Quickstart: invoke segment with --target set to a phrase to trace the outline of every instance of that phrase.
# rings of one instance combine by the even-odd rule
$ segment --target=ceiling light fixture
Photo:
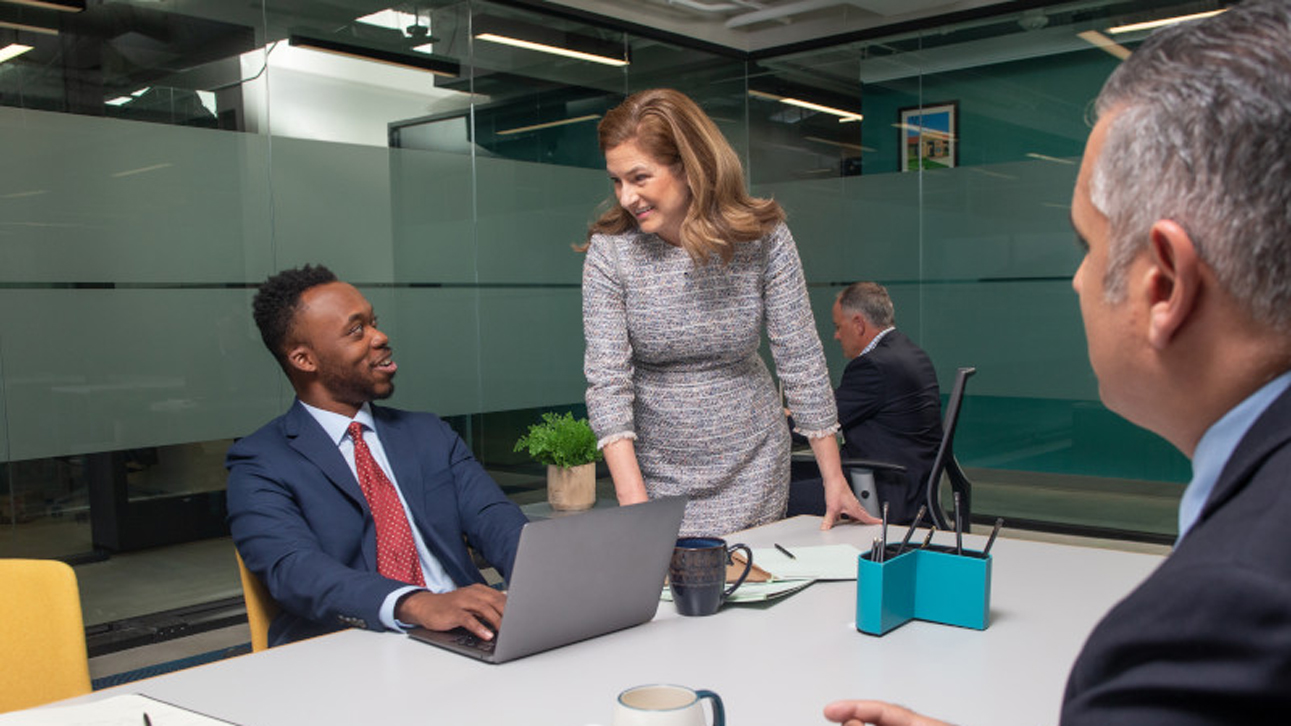
[[[54,10],[69,12],[81,12],[85,10],[85,4],[84,0],[2,0],[8,3]]]
[[[131,96],[127,95],[125,96],[121,96],[105,101],[105,105],[115,106],[117,107],[122,106],[136,99]]]
[[[476,39],[572,58],[618,67],[629,65],[629,62],[618,58],[613,58],[572,50],[565,48],[489,33],[483,33],[475,36]]]
[[[36,26],[19,23],[0,20],[0,28],[10,29],[22,32],[27,32],[37,34],[56,36],[60,33],[57,29],[40,26]]]
[[[447,77],[456,78],[461,74],[460,64],[454,61],[437,58],[425,57],[421,55],[413,56],[400,52],[345,43],[323,38],[292,34],[289,39],[289,45],[322,51],[363,60],[378,62],[420,70]]]
[[[472,33],[475,39],[621,68],[630,64],[630,59],[622,44],[530,24],[510,19],[484,15],[472,17]]]
[[[0,49],[0,64],[29,51],[33,49],[33,46],[15,43],[12,43]]]
[[[1147,30],[1174,24],[1213,16],[1225,12],[1227,8],[1217,10],[1137,23],[1118,26],[1108,29],[1109,33],[1118,34],[1143,30]]]
[[[840,116],[839,123],[858,122],[864,119],[863,114],[856,113],[804,100],[751,89],[747,92],[750,96],[777,101],[785,104],[838,116]]]
[[[525,126],[496,132],[498,136],[508,135],[549,128],[599,119],[601,114],[589,114],[587,115],[548,122]]]
[[[1077,34],[1081,39],[1122,60],[1128,59],[1132,53],[1129,49],[1121,45],[1099,32],[1094,30],[1088,30]]]

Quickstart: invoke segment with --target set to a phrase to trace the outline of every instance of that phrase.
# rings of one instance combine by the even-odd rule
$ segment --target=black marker
[[[919,526],[926,512],[927,506],[922,504],[917,513],[915,518],[906,533],[895,554],[900,555],[909,542],[913,533]]]
[[[982,552],[982,557],[985,558],[989,553],[1001,529],[1005,519],[1001,517],[995,521],[994,527],[986,545]]]

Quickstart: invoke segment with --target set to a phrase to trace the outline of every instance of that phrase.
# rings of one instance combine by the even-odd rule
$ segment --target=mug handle
[[[713,726],[725,726],[724,709],[723,703],[719,695],[715,692],[703,689],[694,691],[699,699],[709,699],[711,704],[713,717]],[[739,545],[741,548],[745,545]]]
[[[730,555],[734,550],[743,550],[746,560],[744,571],[735,582],[723,592],[723,599],[729,597],[745,580],[751,571],[753,564],[753,555],[751,549],[746,545],[741,543],[729,546],[727,552],[728,562],[731,558]]]

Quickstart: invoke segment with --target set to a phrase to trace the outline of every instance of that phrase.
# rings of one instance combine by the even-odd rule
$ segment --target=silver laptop
[[[441,632],[418,628],[408,632],[412,638],[492,663],[505,662],[646,622],[654,617],[684,511],[685,497],[667,497],[629,506],[603,509],[526,524],[521,533],[502,622],[493,640],[483,641],[463,629]]]

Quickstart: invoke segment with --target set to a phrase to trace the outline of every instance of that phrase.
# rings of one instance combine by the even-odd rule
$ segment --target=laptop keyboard
[[[459,645],[486,653],[493,653],[496,646],[496,636],[491,640],[485,640],[481,639],[465,629],[459,628],[451,631],[454,636],[454,642]]]

